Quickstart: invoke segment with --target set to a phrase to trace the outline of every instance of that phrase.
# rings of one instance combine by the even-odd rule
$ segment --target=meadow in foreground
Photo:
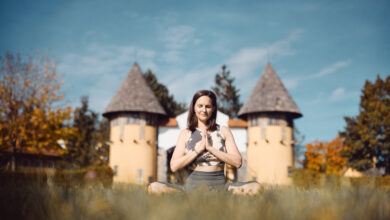
[[[243,196],[226,193],[209,192],[201,189],[190,193],[174,193],[158,195],[149,195],[146,191],[146,187],[123,184],[114,184],[112,189],[106,189],[98,185],[91,185],[83,187],[66,188],[54,186],[24,185],[18,186],[0,185],[0,212],[3,219],[203,219],[328,219],[390,219],[390,193],[373,187],[342,187],[337,189],[326,187],[303,189],[296,187],[291,187],[267,189],[254,196]]]

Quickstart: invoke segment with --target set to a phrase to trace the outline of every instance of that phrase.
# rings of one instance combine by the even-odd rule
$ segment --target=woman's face
[[[205,122],[211,117],[213,111],[212,100],[207,96],[202,96],[198,98],[195,104],[194,110],[197,117],[200,121]]]

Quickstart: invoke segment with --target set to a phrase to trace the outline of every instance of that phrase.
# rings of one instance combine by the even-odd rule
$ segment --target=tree
[[[390,75],[384,80],[378,76],[374,84],[367,80],[362,91],[359,109],[359,114],[355,117],[345,117],[346,125],[345,130],[339,133],[344,138],[345,144],[349,146],[349,150],[344,151],[344,155],[348,158],[348,164],[349,166],[358,170],[363,171],[373,167],[384,167],[386,171],[386,174],[390,174]]]
[[[306,150],[305,154],[304,167],[307,169],[312,170],[318,172],[324,172],[325,169],[324,164],[325,166],[324,149],[325,151],[324,143],[319,141],[314,141],[313,143],[309,143],[305,146]]]
[[[326,168],[325,173],[328,174],[340,174],[344,168],[346,164],[346,159],[343,155],[342,152],[348,149],[348,147],[343,144],[343,142],[342,138],[338,136],[327,144],[325,153],[326,163]]]
[[[239,101],[239,91],[234,85],[234,80],[236,79],[230,76],[230,71],[228,70],[227,69],[226,65],[223,65],[220,73],[216,73],[215,78],[215,86],[211,88],[215,92],[218,99],[218,109],[226,114],[227,114],[232,118],[236,117],[238,112],[241,107],[241,105]]]
[[[15,170],[16,162],[16,154],[25,152],[27,150],[34,152],[39,153],[44,149],[54,149],[61,154],[61,149],[57,143],[58,140],[66,138],[70,131],[64,124],[70,117],[71,107],[61,107],[60,100],[64,97],[59,92],[62,82],[58,81],[55,59],[42,55],[38,52],[23,59],[19,55],[15,56],[5,51],[4,57],[0,56],[0,143],[0,147],[3,157],[11,170]],[[11,156],[7,156],[7,152],[11,152]]]
[[[168,88],[163,84],[159,83],[156,76],[155,75],[151,70],[147,70],[144,74],[144,76],[148,84],[153,91],[157,98],[169,117],[174,117],[179,114],[185,111],[186,109],[186,104],[184,103],[179,103],[175,101],[173,95],[170,95],[169,92]]]
[[[109,134],[107,121],[99,122],[97,113],[89,109],[88,104],[88,97],[81,97],[81,107],[76,108],[73,114],[73,125],[72,123],[73,132],[67,142],[67,151],[64,156],[65,162],[65,167],[70,168],[83,168],[93,166],[106,165],[107,162],[109,145],[108,146]]]
[[[318,172],[329,174],[340,174],[344,167],[346,163],[346,158],[342,155],[342,151],[347,147],[343,145],[343,140],[339,137],[337,137],[329,142],[314,141],[313,143],[310,143],[305,146],[306,150],[305,154],[304,167],[311,170]]]

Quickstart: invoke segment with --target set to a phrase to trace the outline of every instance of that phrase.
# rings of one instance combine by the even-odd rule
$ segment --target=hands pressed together
[[[202,152],[204,151],[210,151],[210,150],[212,147],[209,142],[208,140],[207,131],[206,129],[205,129],[201,131],[202,133],[202,139],[199,143],[199,144],[196,145],[194,151],[198,154],[204,153]]]

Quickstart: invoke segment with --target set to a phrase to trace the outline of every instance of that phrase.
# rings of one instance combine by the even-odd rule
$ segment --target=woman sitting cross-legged
[[[229,128],[216,124],[217,108],[217,103],[215,94],[211,91],[205,90],[199,90],[193,97],[190,106],[187,123],[188,128],[181,131],[170,163],[171,169],[174,172],[184,168],[189,168],[189,173],[184,186],[180,186],[162,182],[153,182],[148,187],[149,193],[155,193],[179,191],[190,191],[202,186],[206,186],[212,190],[230,191],[234,193],[252,194],[257,193],[260,189],[260,184],[254,181],[250,182],[227,183],[224,174],[225,163],[229,164],[237,168],[241,167],[242,159],[236,145],[232,134]]]

